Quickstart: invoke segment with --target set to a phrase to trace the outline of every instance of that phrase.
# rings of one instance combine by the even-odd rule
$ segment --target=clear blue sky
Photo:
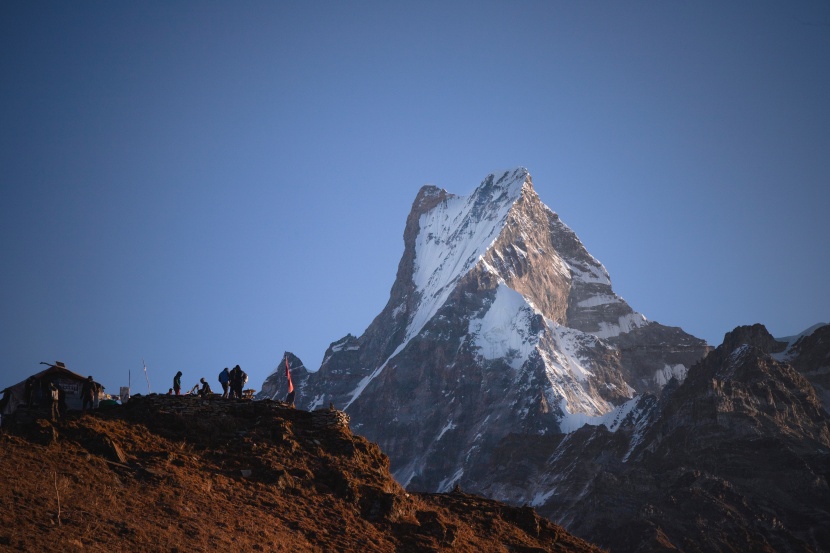
[[[183,370],[185,387],[238,362],[257,388],[288,349],[316,369],[328,344],[349,333],[360,335],[386,303],[402,251],[405,218],[420,186],[433,183],[457,194],[469,194],[490,171],[522,165],[530,170],[539,196],[568,224],[609,271],[616,291],[649,319],[681,328],[716,345],[736,325],[761,322],[779,337],[830,319],[830,220],[830,5],[826,2],[360,2],[53,2],[4,0],[0,13],[0,388],[23,379],[43,361],[63,360],[75,372],[93,375],[114,393],[132,373],[133,391],[146,392],[141,359],[146,360],[152,391],[166,391],[176,370]]]

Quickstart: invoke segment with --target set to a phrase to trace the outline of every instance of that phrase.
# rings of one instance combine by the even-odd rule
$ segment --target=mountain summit
[[[529,172],[522,167],[488,175],[470,196],[457,196],[434,186],[424,186],[416,196],[404,230],[404,250],[387,305],[359,338],[349,335],[329,346],[319,371],[291,370],[299,391],[298,406],[309,410],[331,404],[349,413],[355,430],[378,443],[390,457],[396,479],[409,488],[444,492],[457,484],[474,486],[468,475],[487,465],[493,453],[511,434],[562,435],[587,423],[612,425],[640,393],[659,391],[671,377],[683,378],[689,367],[708,351],[706,343],[678,329],[650,322],[613,292],[608,272],[551,209],[544,205],[534,190]],[[263,384],[262,396],[272,396],[281,377],[279,370]]]

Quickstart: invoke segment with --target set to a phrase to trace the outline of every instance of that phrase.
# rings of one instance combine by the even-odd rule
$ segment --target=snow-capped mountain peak
[[[535,193],[529,171],[521,167],[489,174],[469,196],[457,196],[435,186],[424,186],[417,195],[404,229],[404,250],[388,303],[362,336],[333,342],[319,371],[295,376],[299,407],[312,408],[331,403],[349,412],[355,429],[381,445],[391,458],[397,477],[417,488],[443,489],[462,478],[509,433],[556,434],[572,431],[584,423],[600,423],[637,393],[658,390],[665,382],[666,366],[680,375],[707,350],[705,343],[677,330],[649,322],[613,292],[607,270],[584,247],[577,237]]]
[[[415,265],[412,277],[416,292],[420,297],[420,307],[410,321],[406,334],[407,340],[416,335],[444,303],[458,281],[476,265],[501,232],[513,203],[518,199],[525,185],[529,185],[529,173],[523,168],[489,175],[469,197],[449,196],[430,210],[420,216],[418,237],[415,246]]]

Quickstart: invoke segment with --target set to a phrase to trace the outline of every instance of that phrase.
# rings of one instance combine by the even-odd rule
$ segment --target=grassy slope
[[[515,508],[467,494],[409,494],[388,474],[388,458],[373,444],[351,433],[338,412],[303,412],[270,402],[242,402],[159,396],[134,400],[128,405],[86,415],[74,414],[54,424],[42,419],[22,422],[0,436],[0,550],[97,551],[410,551],[598,551],[527,508]]]

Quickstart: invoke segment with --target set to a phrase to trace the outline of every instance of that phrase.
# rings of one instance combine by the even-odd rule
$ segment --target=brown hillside
[[[133,398],[127,405],[102,409],[91,415],[72,414],[56,423],[20,412],[16,422],[0,436],[0,550],[19,551],[346,551],[386,552],[401,551],[497,551],[501,552],[600,551],[539,516],[531,508],[517,508],[459,492],[448,494],[409,494],[390,475],[388,458],[372,443],[351,433],[345,415],[338,411],[305,412],[271,401],[202,400],[196,397],[149,396]]]

